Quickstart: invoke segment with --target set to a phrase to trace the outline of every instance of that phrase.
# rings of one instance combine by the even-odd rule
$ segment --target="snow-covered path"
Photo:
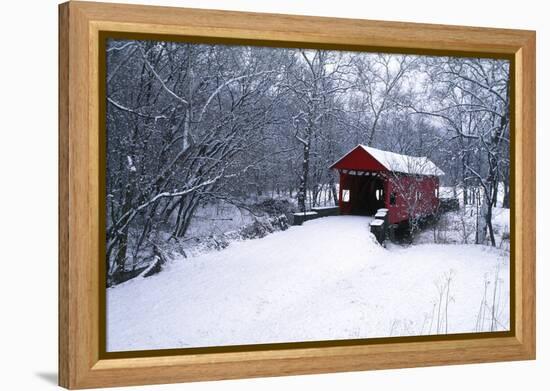
[[[473,332],[485,288],[485,275],[494,282],[497,265],[499,270],[498,311],[502,326],[508,327],[509,266],[508,256],[488,247],[471,245],[421,245],[404,248],[395,246],[385,249],[376,244],[367,229],[371,218],[354,216],[334,216],[307,222],[302,226],[275,233],[264,238],[233,243],[227,249],[193,258],[176,260],[158,275],[143,279],[135,279],[107,291],[107,327],[108,351],[174,348],[378,337],[437,333],[434,306],[439,300],[437,284],[452,271],[448,309],[448,333]]]

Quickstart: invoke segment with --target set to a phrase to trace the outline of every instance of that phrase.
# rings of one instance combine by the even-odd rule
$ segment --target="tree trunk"
[[[481,200],[481,206],[478,210],[476,221],[476,244],[483,244],[485,241],[487,229],[487,219],[486,217],[488,212],[487,197],[484,195],[480,196]]]
[[[313,207],[318,206],[318,198],[321,191],[319,186],[318,184],[314,184],[312,188],[312,193],[311,202]]]
[[[510,186],[509,173],[509,169],[506,169],[503,176],[503,182],[504,192],[502,206],[504,208],[510,208]]]
[[[491,243],[491,244],[495,248],[496,244],[493,227],[492,224],[492,206],[489,202],[486,215],[486,223],[488,230]]]
[[[307,142],[304,146],[303,152],[302,173],[300,178],[300,182],[298,192],[298,207],[301,212],[305,212],[306,210],[307,183],[309,172],[310,148],[310,138],[309,136]]]
[[[123,272],[125,267],[128,245],[128,238],[129,224],[125,224],[124,228],[116,231],[116,235],[118,244],[116,249],[115,262],[115,267],[111,274],[114,276]],[[131,184],[127,184],[126,187],[124,205],[122,211],[122,215],[123,215],[129,212],[131,207],[132,193]]]
[[[494,175],[493,178],[494,178],[493,182],[491,186],[491,195],[490,193],[491,198],[488,203],[487,214],[486,212],[487,226],[491,243],[492,246],[496,246],[496,244],[492,222],[492,210],[494,206],[496,206],[497,199],[498,193],[498,175]]]
[[[179,203],[177,223],[176,224],[175,229],[172,235],[173,237],[180,238],[184,237],[189,226],[192,218],[196,209],[198,205],[199,201],[195,194],[190,195],[182,198],[181,202]]]
[[[334,204],[334,205],[338,205],[338,196],[336,186],[333,180],[331,180],[330,183],[330,188],[332,197]]]
[[[494,183],[493,183],[492,202],[492,206],[495,207],[497,206],[498,193],[499,185],[498,179],[495,179]]]

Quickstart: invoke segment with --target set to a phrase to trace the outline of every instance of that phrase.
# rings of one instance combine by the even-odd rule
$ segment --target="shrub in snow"
[[[254,209],[265,213],[271,217],[277,217],[283,214],[289,214],[294,212],[295,210],[294,206],[287,200],[281,199],[267,199],[254,205]]]
[[[260,238],[265,237],[269,233],[271,233],[275,230],[269,221],[263,222],[258,220],[251,224],[243,228],[240,232],[243,239],[247,239]]]
[[[150,266],[140,275],[144,277],[149,277],[153,275],[158,274],[162,269],[162,265],[163,263],[161,258],[157,256],[154,257],[152,264],[151,262]]]
[[[248,225],[242,228],[239,232],[242,239],[249,239],[260,238],[264,237],[269,234],[279,230],[283,231],[287,229],[289,226],[288,218],[283,213],[281,215],[267,219],[268,220],[259,219]]]
[[[206,239],[206,247],[209,249],[221,250],[229,246],[229,242],[227,238],[225,236],[221,235],[213,235]]]
[[[271,220],[271,224],[279,229],[283,231],[289,228],[289,221],[286,215],[284,214],[283,214],[279,216],[272,219]]]

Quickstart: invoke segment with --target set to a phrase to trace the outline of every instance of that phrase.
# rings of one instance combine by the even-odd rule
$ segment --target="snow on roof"
[[[299,212],[293,213],[293,215],[300,216],[310,216],[317,215],[318,213],[314,211],[309,211],[307,212]]]
[[[445,173],[426,157],[418,157],[391,152],[378,149],[361,144],[359,144],[331,165],[331,168],[346,157],[346,156],[359,147],[368,153],[389,171],[415,175],[443,176]]]
[[[361,149],[362,148],[376,159],[380,163],[390,171],[416,175],[428,175],[441,176],[445,173],[440,169],[430,160],[426,157],[416,157],[382,150],[360,144]]]

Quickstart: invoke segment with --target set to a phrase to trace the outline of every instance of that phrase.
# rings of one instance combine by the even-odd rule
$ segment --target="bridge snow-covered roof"
[[[360,144],[354,148],[339,159],[330,167],[333,168],[355,150],[359,148],[368,154],[387,170],[389,171],[413,175],[441,176],[445,173],[438,167],[427,157],[418,157],[386,151]]]

